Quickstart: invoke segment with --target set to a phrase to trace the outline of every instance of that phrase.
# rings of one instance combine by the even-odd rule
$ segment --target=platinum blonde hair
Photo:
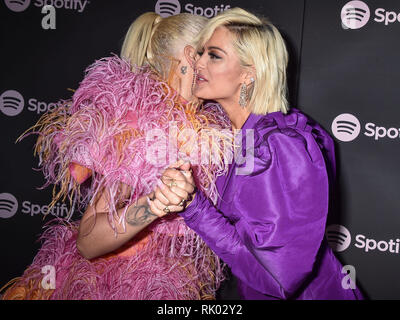
[[[194,45],[193,40],[204,27],[208,20],[203,17],[184,13],[164,18],[153,12],[147,12],[138,17],[131,25],[125,37],[121,51],[121,57],[129,60],[132,66],[142,66],[147,64],[154,70],[164,79],[169,78],[173,70],[174,62],[182,51],[186,45]]]
[[[250,112],[257,114],[266,114],[271,112],[280,111],[286,114],[288,110],[286,70],[288,62],[288,55],[285,43],[281,35],[275,26],[265,18],[258,17],[240,8],[234,8],[225,11],[211,19],[201,33],[196,37],[197,49],[202,48],[211,37],[215,30],[220,27],[225,27],[233,34],[233,46],[239,58],[241,65],[245,68],[252,68],[255,73],[255,81],[248,87],[248,94],[249,100],[247,105]]]

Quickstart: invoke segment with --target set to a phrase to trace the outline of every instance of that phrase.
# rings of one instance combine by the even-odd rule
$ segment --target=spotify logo
[[[30,4],[31,1],[29,0],[5,0],[5,3],[7,7],[11,10],[15,12],[21,12],[27,9]]]
[[[17,200],[12,194],[8,193],[1,193],[0,196],[0,218],[4,218],[5,219],[10,218],[14,216],[18,209],[18,202]]]
[[[363,27],[369,21],[370,17],[370,10],[367,4],[362,1],[350,1],[342,8],[341,13],[341,18],[343,26],[350,29],[358,29]]]
[[[224,11],[229,9],[230,5],[221,4],[210,7],[197,6],[192,3],[185,3],[183,10],[179,0],[158,0],[155,6],[155,12],[162,17],[166,17],[178,14],[182,12],[203,16],[207,18],[211,18]]]
[[[181,6],[179,1],[177,0],[158,0],[155,7],[155,12],[164,18],[169,16],[179,14],[181,11]]]
[[[360,132],[361,126],[359,121],[354,115],[345,113],[340,115],[335,118],[332,124],[331,128],[332,132],[337,139],[341,141],[348,142],[353,140],[358,137]]]
[[[329,244],[333,251],[338,252],[340,252],[346,250],[349,246],[351,242],[351,237],[350,233],[348,229],[341,225],[335,224],[334,224],[327,226],[325,234]]]
[[[0,109],[2,113],[8,116],[15,116],[22,112],[22,111],[24,107],[24,99],[22,95],[18,92],[14,90],[6,90],[0,97]]]

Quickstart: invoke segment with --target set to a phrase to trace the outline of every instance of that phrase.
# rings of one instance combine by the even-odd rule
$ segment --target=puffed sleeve
[[[311,273],[323,238],[328,208],[329,189],[327,173],[323,155],[317,144],[310,133],[299,134],[294,131],[284,133],[278,130],[266,136],[263,143],[254,152],[255,167],[252,174],[234,177],[233,181],[234,185],[227,188],[228,192],[234,193],[229,215],[240,217],[234,222],[226,217],[226,213],[218,211],[202,193],[198,192],[190,206],[181,214],[189,227],[196,231],[213,251],[221,257],[230,267],[233,273],[247,285],[264,294],[280,299],[288,299],[297,291]]]

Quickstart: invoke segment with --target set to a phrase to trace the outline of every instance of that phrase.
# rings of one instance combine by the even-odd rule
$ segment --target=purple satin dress
[[[342,267],[325,240],[325,225],[328,212],[330,189],[329,182],[335,175],[334,145],[331,137],[317,124],[294,108],[286,115],[280,112],[275,112],[265,115],[250,114],[242,128],[242,155],[247,157],[245,161],[233,161],[227,175],[219,177],[217,181],[218,190],[221,197],[215,207],[199,190],[192,202],[181,215],[189,227],[198,233],[212,250],[230,267],[232,272],[238,279],[239,294],[244,299],[315,299],[319,300],[332,299],[363,299],[362,295],[358,289],[347,289],[342,287],[342,279],[346,276],[342,272]],[[246,141],[246,131],[255,137]]]

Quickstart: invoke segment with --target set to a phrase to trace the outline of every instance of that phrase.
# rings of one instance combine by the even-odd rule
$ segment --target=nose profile
[[[196,58],[194,60],[194,66],[196,70],[199,70],[204,68],[204,61],[203,57],[205,56],[204,54],[202,55],[197,54]]]

